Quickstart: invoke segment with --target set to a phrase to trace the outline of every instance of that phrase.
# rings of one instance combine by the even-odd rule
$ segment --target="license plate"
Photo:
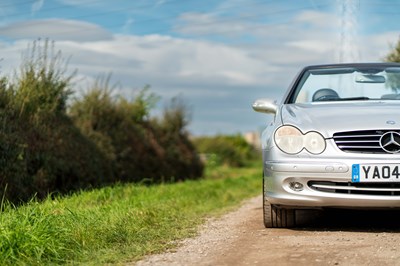
[[[400,182],[400,164],[352,164],[352,182],[356,183],[363,182]]]

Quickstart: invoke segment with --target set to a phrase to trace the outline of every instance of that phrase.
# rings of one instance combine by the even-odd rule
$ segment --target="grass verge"
[[[131,184],[119,185],[91,191],[78,193],[64,198],[48,199],[42,202],[32,201],[24,206],[15,208],[8,204],[3,204],[3,211],[0,217],[0,261],[2,265],[86,264],[93,265],[134,261],[148,254],[160,252],[173,246],[174,241],[194,235],[198,226],[208,217],[220,214],[243,200],[260,192],[260,166],[245,168],[217,168],[208,172],[210,177],[203,180],[153,186],[143,186]]]

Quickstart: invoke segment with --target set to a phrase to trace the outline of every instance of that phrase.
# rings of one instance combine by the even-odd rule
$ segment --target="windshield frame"
[[[307,80],[311,75],[342,74],[349,73],[360,72],[360,74],[370,75],[374,75],[383,71],[386,71],[386,73],[395,73],[400,75],[400,63],[361,63],[357,64],[345,64],[323,65],[309,66],[304,68],[295,78],[292,83],[291,89],[287,92],[282,103],[285,104],[296,103],[300,92],[302,87]],[[351,97],[355,100],[370,100],[365,97]],[[400,100],[400,99],[392,99],[389,98],[381,100]],[[311,101],[308,103],[312,103]]]

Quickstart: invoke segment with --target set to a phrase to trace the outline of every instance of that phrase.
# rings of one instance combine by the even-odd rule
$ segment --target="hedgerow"
[[[185,128],[187,124],[179,122],[185,117],[184,108],[180,117],[167,118],[168,114],[175,112],[173,108],[165,111],[164,118],[150,118],[150,112],[157,98],[146,89],[132,100],[113,94],[108,85],[108,80],[97,80],[83,96],[72,101],[71,97],[74,93],[72,80],[75,73],[67,74],[67,62],[63,59],[60,51],[55,51],[54,44],[47,40],[34,42],[25,55],[20,68],[13,77],[0,77],[0,189],[7,199],[15,202],[28,200],[35,195],[40,198],[56,193],[67,193],[73,191],[106,185],[117,182],[157,182],[199,178],[202,174],[203,167],[193,146],[190,142]],[[170,129],[170,123],[174,123],[174,130]]]
[[[207,136],[197,137],[193,139],[193,143],[195,144],[196,148],[205,158],[207,165],[212,166],[217,166],[226,165],[232,167],[239,167],[246,166],[250,162],[252,162],[260,156],[259,150],[258,152],[255,147],[249,144],[241,135],[237,134],[238,135],[227,135]]]

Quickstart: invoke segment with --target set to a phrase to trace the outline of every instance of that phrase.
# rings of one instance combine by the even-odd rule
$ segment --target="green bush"
[[[153,94],[148,93],[148,87],[141,91],[137,97],[131,100],[112,94],[108,79],[98,79],[89,91],[80,99],[72,104],[70,114],[76,124],[86,136],[96,144],[113,164],[115,181],[132,181],[136,182],[147,180],[152,182],[171,181],[197,178],[201,176],[203,167],[194,148],[189,141],[184,130],[186,124],[182,120],[183,113],[179,113],[173,106],[165,111],[162,119],[150,119],[149,114],[157,99]]]
[[[184,113],[176,113],[175,106],[167,110],[162,119],[150,119],[150,112],[156,102],[156,97],[145,89],[132,101],[120,96],[114,96],[109,85],[109,79],[97,80],[89,91],[68,108],[69,99],[72,92],[72,75],[66,75],[66,63],[62,58],[60,52],[55,52],[53,44],[46,40],[35,42],[24,58],[21,68],[12,79],[0,78],[0,156],[0,189],[9,200],[15,202],[29,200],[34,194],[41,199],[50,193],[63,193],[110,184],[117,181],[136,182],[153,182],[170,181],[199,178],[202,174],[203,167],[185,131]],[[179,118],[172,117],[179,114]]]
[[[96,186],[105,183],[111,173],[107,166],[107,162],[94,143],[83,136],[75,126],[66,114],[66,104],[70,91],[69,87],[71,76],[66,77],[58,70],[59,54],[51,59],[44,55],[48,53],[49,46],[47,40],[43,46],[39,43],[35,43],[20,71],[16,73],[15,81],[6,82],[4,78],[0,90],[0,121],[1,125],[0,130],[1,141],[0,146],[2,154],[0,162],[0,190],[5,192],[8,199],[15,201],[30,199],[34,194],[41,198],[49,193],[60,192],[64,193],[69,191]]]
[[[38,41],[34,42],[32,47],[25,55],[20,70],[17,74],[15,82],[12,84],[14,94],[12,98],[14,107],[18,109],[21,115],[27,115],[33,118],[39,118],[37,116],[58,113],[65,113],[67,100],[72,91],[70,87],[74,73],[67,75],[66,72],[67,64],[63,59],[60,51],[55,52],[54,44],[52,44],[47,40],[43,42]]]
[[[155,135],[159,141],[160,144],[165,150],[163,158],[164,162],[164,173],[167,173],[167,176],[173,177],[175,180],[194,179],[201,177],[203,173],[203,165],[198,154],[197,150],[189,138],[189,134],[186,129],[190,119],[188,109],[181,98],[177,97],[172,99],[169,105],[166,106],[161,119],[154,120],[152,124],[155,126]]]
[[[239,135],[221,135],[209,137],[210,136],[198,137],[193,140],[195,145],[198,150],[205,158],[207,165],[212,166],[228,165],[229,166],[241,167],[247,165],[248,162],[258,158],[259,157],[259,153],[252,145],[248,144],[242,136],[238,134]]]

